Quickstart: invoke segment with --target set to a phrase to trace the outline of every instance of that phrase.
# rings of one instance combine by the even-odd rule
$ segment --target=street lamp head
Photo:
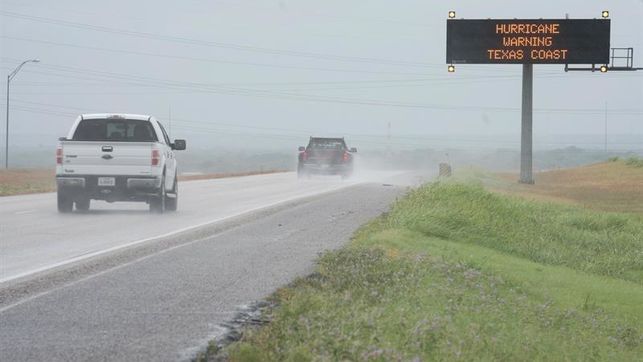
[[[30,61],[34,63],[38,63],[41,61],[38,59],[34,59]]]

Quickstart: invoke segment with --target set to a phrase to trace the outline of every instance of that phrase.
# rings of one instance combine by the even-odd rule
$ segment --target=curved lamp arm
[[[23,62],[14,69],[7,77],[10,82],[17,74],[23,66],[27,63],[33,62],[34,63],[38,63],[41,61],[38,59],[30,59],[32,60],[27,60]]]

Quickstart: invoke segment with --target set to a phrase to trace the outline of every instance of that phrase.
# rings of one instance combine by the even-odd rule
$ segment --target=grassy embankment
[[[613,203],[597,197],[585,179],[597,181],[595,192],[607,190],[616,194],[622,182],[635,182],[643,176],[643,169],[620,161],[609,164],[607,174],[592,174],[603,165],[564,172],[557,176],[538,175],[539,185],[517,191],[505,188],[501,193],[487,191],[480,182],[445,182],[419,188],[394,205],[389,213],[359,230],[349,247],[322,255],[317,272],[275,293],[273,297],[278,306],[268,316],[273,321],[263,328],[247,330],[242,340],[226,349],[232,361],[275,360],[641,360],[643,355],[643,214],[590,210],[569,203],[617,209],[623,204],[621,196],[612,198]],[[566,172],[580,177],[583,193],[560,190],[560,185],[574,184],[576,179],[562,181]],[[494,180],[496,190],[507,184],[502,177]],[[545,197],[548,200],[565,200],[565,203],[533,201]],[[547,177],[560,178],[548,187]],[[622,172],[621,177],[612,178],[612,172]],[[636,198],[638,190],[628,189]]]
[[[11,169],[9,170],[0,170],[0,196],[4,196],[48,192],[56,191],[55,174],[54,170],[44,169]],[[266,170],[268,171],[244,172],[213,173],[178,176],[181,181],[197,180],[214,179],[232,177],[236,177],[285,172],[280,170]]]
[[[536,185],[525,185],[517,183],[517,175],[509,174],[501,174],[491,178],[481,173],[476,177],[492,190],[523,197],[534,200],[561,202],[587,207],[595,210],[643,213],[643,158],[632,157],[624,160],[613,159],[609,162],[596,164],[575,168],[544,172],[537,175]]]

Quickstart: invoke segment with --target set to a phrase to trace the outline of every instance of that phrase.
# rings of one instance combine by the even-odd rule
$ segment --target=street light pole
[[[10,86],[10,82],[17,74],[22,67],[27,63],[33,62],[37,63],[41,61],[38,59],[30,59],[32,60],[27,60],[23,62],[10,73],[7,76],[6,104],[6,123],[5,146],[5,169],[8,169],[9,161],[9,110]]]
[[[7,79],[6,100],[6,123],[5,144],[5,169],[8,169],[8,151],[9,129],[9,97],[10,77],[8,74]]]

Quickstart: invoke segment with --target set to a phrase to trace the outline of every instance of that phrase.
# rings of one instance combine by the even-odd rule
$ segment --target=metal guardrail
[[[440,163],[439,166],[439,177],[451,177],[452,175],[452,169],[450,164],[446,163]]]

